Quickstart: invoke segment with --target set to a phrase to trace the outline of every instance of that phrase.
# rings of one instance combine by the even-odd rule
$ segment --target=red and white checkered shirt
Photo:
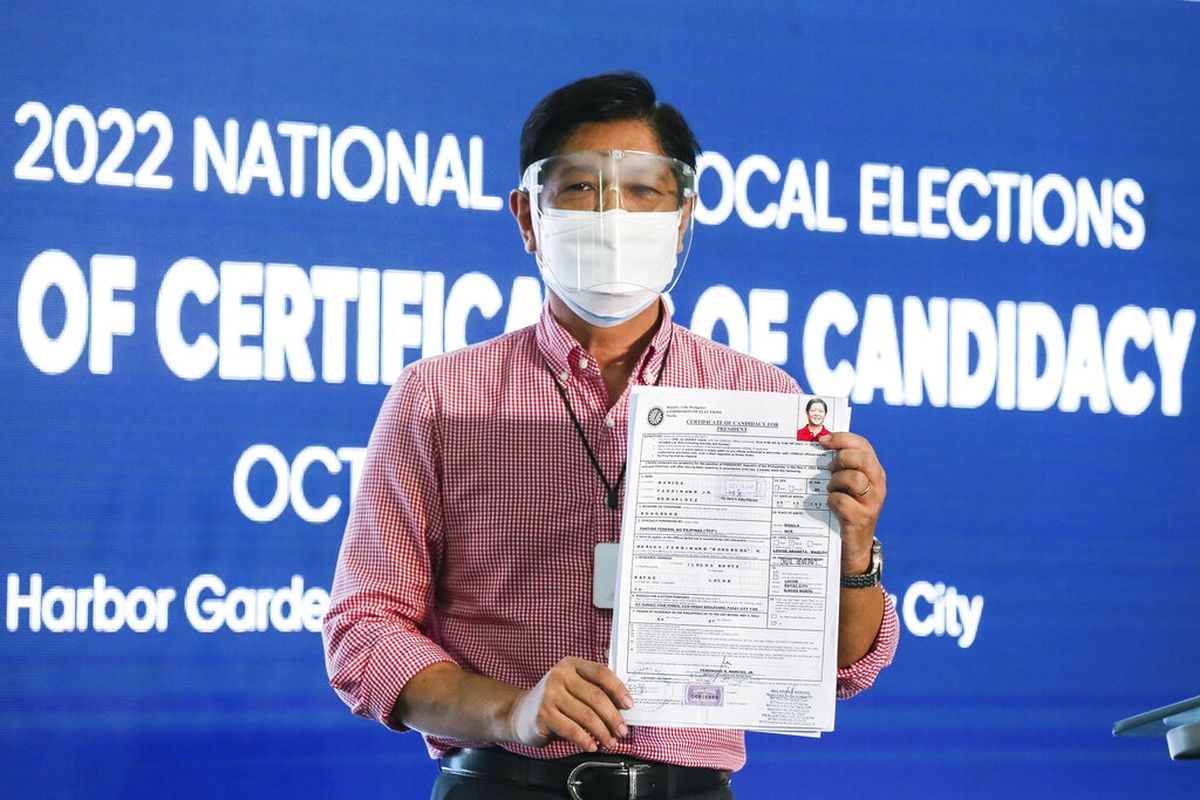
[[[592,605],[593,545],[619,540],[621,512],[605,506],[605,493],[547,370],[558,375],[608,481],[615,481],[626,455],[628,389],[612,408],[596,360],[554,319],[547,306],[537,325],[409,366],[389,392],[372,433],[361,480],[341,548],[323,632],[332,686],[355,713],[404,730],[390,714],[402,687],[422,669],[442,661],[524,688],[532,687],[565,655],[606,662],[612,613]],[[653,384],[666,357],[662,385],[798,393],[797,383],[781,370],[703,338],[671,322],[664,307],[664,320],[630,380]],[[742,731],[634,726],[611,752],[682,765],[737,770],[745,763]],[[887,599],[881,631],[872,650],[852,666],[838,671],[838,697],[847,697],[871,685],[880,669],[890,662],[899,636],[895,608]],[[580,752],[574,744],[557,739],[541,749],[506,743],[502,747],[530,757],[556,758]],[[426,735],[433,758],[459,747],[493,745]]]

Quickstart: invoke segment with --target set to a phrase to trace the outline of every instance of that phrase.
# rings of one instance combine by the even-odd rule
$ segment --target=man
[[[812,398],[807,402],[805,411],[809,423],[797,432],[797,441],[818,441],[823,437],[832,433],[824,427],[823,423],[827,413],[827,407],[824,401],[819,398]]]
[[[617,72],[578,81],[549,94],[530,114],[521,135],[522,185],[509,196],[525,249],[535,255],[549,294],[539,324],[472,347],[410,365],[391,389],[376,423],[338,562],[324,635],[331,684],[354,711],[398,730],[417,729],[442,767],[433,797],[529,798],[634,796],[729,798],[728,774],[746,761],[742,732],[626,726],[620,714],[633,700],[606,662],[612,611],[592,606],[593,545],[619,540],[629,386],[640,384],[788,392],[799,389],[786,373],[676,327],[658,296],[671,284],[690,230],[697,144],[685,121],[641,76]],[[840,432],[822,441],[836,451],[828,501],[842,523],[842,579],[866,588],[842,588],[838,651],[838,693],[846,697],[870,685],[894,652],[898,630],[894,609],[879,583],[874,529],[886,491],[885,474],[866,439]]]

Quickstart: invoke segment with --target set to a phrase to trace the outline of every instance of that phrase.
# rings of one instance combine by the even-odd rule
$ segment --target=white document
[[[732,728],[804,735],[833,730],[834,721],[841,539],[836,518],[826,505],[832,453],[814,441],[798,441],[799,431],[809,423],[804,409],[812,395],[648,387],[636,387],[630,400],[627,476],[609,665],[630,689],[635,705],[623,715],[631,725]],[[850,411],[846,398],[826,398],[826,429],[848,431]]]

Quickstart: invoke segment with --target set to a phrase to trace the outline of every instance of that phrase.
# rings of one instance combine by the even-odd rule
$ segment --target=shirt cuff
[[[446,651],[429,639],[418,633],[403,632],[392,635],[379,641],[372,650],[362,678],[363,694],[361,701],[353,710],[362,716],[371,718],[398,732],[405,732],[410,729],[394,718],[393,713],[396,702],[404,686],[417,674],[428,667],[438,663],[458,664]]]
[[[891,663],[898,644],[899,634],[899,624],[894,602],[891,596],[881,586],[879,590],[883,591],[884,605],[880,629],[872,646],[861,658],[847,667],[837,669],[837,686],[836,697],[843,699],[848,698],[870,687],[874,682],[880,671]]]

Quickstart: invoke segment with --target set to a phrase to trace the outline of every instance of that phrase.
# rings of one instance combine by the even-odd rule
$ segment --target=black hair
[[[826,403],[820,397],[815,397],[810,399],[806,405],[805,411],[806,415],[811,409],[814,405],[818,403],[822,405],[826,412],[828,412],[828,407]]]
[[[637,120],[646,123],[654,133],[663,152],[695,168],[699,144],[681,113],[669,104],[657,102],[654,88],[644,76],[633,72],[611,72],[579,80],[555,90],[541,100],[530,113],[523,126],[520,141],[520,170],[522,174],[531,163],[556,154],[579,126],[586,123],[626,120]]]

